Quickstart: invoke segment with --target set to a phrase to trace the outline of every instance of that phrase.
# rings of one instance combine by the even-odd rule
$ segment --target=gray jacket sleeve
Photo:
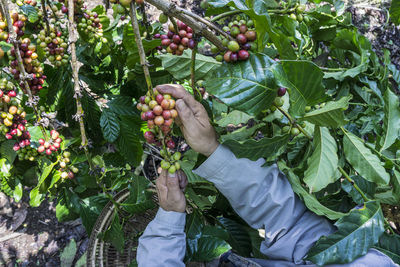
[[[157,267],[161,266],[170,267],[178,267],[185,266],[183,262],[186,249],[186,237],[184,232],[186,215],[185,213],[166,211],[160,207],[155,218],[152,222],[151,221],[140,238],[136,257],[139,267]]]
[[[271,260],[277,260],[301,264],[305,264],[303,259],[314,243],[323,235],[328,235],[336,230],[328,220],[309,211],[293,191],[290,184],[283,173],[274,165],[267,167],[262,167],[265,161],[261,159],[257,161],[251,161],[247,159],[237,159],[229,149],[220,145],[214,153],[194,172],[200,176],[212,182],[229,201],[236,212],[252,227],[256,229],[265,228],[265,240],[261,246],[261,252]]]

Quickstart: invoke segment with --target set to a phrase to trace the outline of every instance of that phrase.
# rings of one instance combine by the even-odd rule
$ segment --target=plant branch
[[[173,25],[175,30],[176,35],[179,31],[176,21],[173,17],[169,16],[168,17],[169,19]]]
[[[32,93],[29,85],[28,80],[32,78],[26,72],[20,52],[19,43],[17,36],[13,28],[13,25],[9,10],[9,6],[8,5],[7,0],[0,0],[1,2],[0,8],[5,17],[8,26],[9,36],[9,41],[13,44],[16,58],[17,58],[18,66],[20,73],[20,77],[24,85],[26,91],[28,95],[28,98],[31,103],[34,103]],[[37,118],[38,123],[44,138],[47,140],[47,135],[45,130],[42,125],[40,125],[41,116],[37,109],[37,108],[34,104],[32,107]]]
[[[233,11],[228,11],[226,12],[216,16],[211,19],[210,22],[214,22],[222,18],[233,15],[240,13],[242,13],[242,11],[240,10],[231,10]]]
[[[41,4],[43,13],[44,19],[46,26],[46,33],[50,34],[50,28],[48,19],[47,14],[45,3],[45,0],[41,0]]]
[[[234,40],[234,38],[224,31],[214,24],[207,20],[202,17],[198,16],[198,15],[191,12],[187,10],[177,7],[175,8],[180,12],[189,16],[195,19],[208,26],[209,28],[214,30],[222,35],[229,40]]]
[[[302,132],[309,140],[313,140],[313,137],[309,134],[308,134],[306,130],[298,124],[297,123],[291,116],[290,114],[280,107],[279,107],[276,105],[274,105],[284,116],[288,118],[289,121],[293,126],[298,128],[300,132]]]
[[[194,93],[196,89],[195,82],[196,84],[195,77],[195,65],[196,61],[197,47],[197,42],[196,45],[192,50],[191,63],[191,85],[193,92]]]
[[[170,17],[172,16],[177,18],[193,29],[194,33],[198,34],[203,36],[216,46],[222,51],[225,51],[227,48],[223,45],[221,40],[211,31],[207,27],[205,24],[200,23],[191,17],[187,15],[182,13],[178,10],[176,4],[168,2],[164,0],[147,0],[146,2],[154,6],[165,13],[166,15]]]
[[[369,200],[365,195],[364,193],[358,186],[354,181],[354,180],[350,178],[350,177],[344,170],[344,169],[339,166],[338,168],[339,170],[346,179],[347,181],[351,183],[354,188],[358,191],[363,198],[365,202],[369,201]]]
[[[80,98],[82,95],[81,89],[79,84],[78,65],[76,51],[77,32],[76,25],[74,21],[74,0],[68,0],[68,20],[69,40],[71,52],[71,66],[73,75],[74,85],[74,97],[76,101],[77,110],[76,117],[79,122],[80,127],[81,139],[81,145],[85,152],[91,170],[94,170],[93,165],[88,149],[88,140],[86,134],[83,118],[84,114],[82,105],[80,101]]]
[[[135,36],[136,44],[137,45],[140,58],[140,62],[142,66],[148,90],[148,91],[153,99],[154,99],[154,93],[151,79],[145,52],[141,38],[139,25],[138,22],[136,15],[136,6],[134,1],[132,1],[130,6],[130,10],[131,22]]]
[[[54,19],[58,20],[57,19],[57,16],[52,7],[53,7],[50,1],[51,0],[46,0],[47,4],[50,8],[51,12],[53,13]]]

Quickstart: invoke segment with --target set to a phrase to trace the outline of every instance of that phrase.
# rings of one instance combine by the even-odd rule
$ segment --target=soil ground
[[[56,219],[54,202],[45,200],[39,208],[29,208],[29,198],[23,198],[18,204],[0,192],[0,266],[12,267],[19,266],[37,266],[56,267],[60,266],[60,253],[72,238],[78,244],[78,252],[75,261],[86,251],[88,243],[88,237],[80,221],[78,220],[66,223],[61,223]],[[352,13],[354,23],[359,29],[364,34],[371,40],[378,53],[383,49],[387,49],[391,51],[393,63],[400,69],[400,35],[399,28],[387,23],[388,9],[390,1],[348,1],[348,12]],[[184,8],[195,9],[199,1],[188,0],[174,1]],[[398,208],[391,210],[385,209],[390,218],[400,222],[400,213]],[[150,6],[148,13],[152,19],[158,19],[159,11]],[[150,163],[147,172],[150,176],[155,175],[154,166]],[[95,1],[89,1],[88,7],[91,8],[103,2],[99,0]]]

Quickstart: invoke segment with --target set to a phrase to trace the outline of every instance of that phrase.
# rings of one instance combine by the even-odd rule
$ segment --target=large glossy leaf
[[[308,160],[308,167],[304,175],[304,181],[309,188],[310,192],[317,192],[321,190],[331,183],[335,182],[338,177],[335,174],[338,167],[337,145],[335,140],[330,134],[328,129],[324,127],[315,127],[314,138],[314,152]]]
[[[108,109],[104,109],[101,116],[100,120],[100,124],[103,134],[104,138],[109,142],[113,142],[118,138],[120,130],[120,126],[117,115],[113,112]]]
[[[391,6],[390,9],[390,17],[394,24],[399,25],[400,23],[400,0],[392,0]]]
[[[71,267],[73,263],[75,256],[75,255],[77,251],[77,247],[76,243],[74,239],[71,239],[67,245],[60,254],[60,263],[61,267]]]
[[[140,141],[142,137],[140,131],[140,124],[135,120],[133,120],[127,117],[123,117],[121,123],[121,133],[118,139],[118,146],[120,153],[128,162],[134,166],[139,166],[143,152],[143,149]]]
[[[276,95],[276,87],[273,75],[269,68],[274,62],[274,61],[267,56],[260,54],[250,56],[249,60],[234,64],[229,64],[225,63],[215,71],[213,76],[208,80],[207,80],[205,85],[208,92],[214,95],[224,102],[224,103],[233,108],[247,113],[251,115],[257,114],[271,105]]]
[[[262,157],[267,158],[272,157],[280,153],[285,147],[291,135],[284,135],[280,136],[278,135],[271,138],[264,138],[258,141],[251,139],[241,142],[234,140],[227,140],[222,144],[229,147],[234,154],[239,158],[247,158],[251,160],[257,160]]]
[[[104,234],[104,238],[105,240],[110,242],[118,252],[122,253],[124,248],[125,240],[125,234],[119,218],[118,213],[115,213],[113,220],[110,226],[106,231]]]
[[[373,247],[384,253],[392,259],[395,263],[400,264],[400,236],[395,234],[394,235],[390,235],[386,233],[383,233],[379,240],[379,243]]]
[[[303,200],[307,208],[318,215],[324,216],[332,220],[336,220],[346,215],[345,213],[335,211],[326,207],[320,203],[314,195],[309,193],[303,188],[299,179],[293,172],[290,168],[288,168],[284,162],[280,161],[278,163],[280,170],[284,172],[292,186],[293,191]]]
[[[85,228],[88,235],[90,235],[93,228],[97,219],[105,205],[107,204],[109,200],[105,196],[101,195],[96,195],[98,196],[92,196],[82,200],[80,203],[80,207],[79,211],[82,222]]]
[[[240,111],[235,110],[231,112],[227,115],[227,116],[221,119],[216,122],[219,126],[224,127],[228,126],[229,124],[238,125],[241,123],[247,123],[249,119],[254,118],[245,113]]]
[[[296,116],[302,116],[305,112],[305,107],[308,105],[313,105],[318,103],[324,99],[325,95],[325,91],[322,82],[323,74],[319,67],[312,62],[306,61],[288,61],[282,61],[281,64],[276,64],[271,68],[275,76],[277,84],[283,87],[289,88],[290,100],[291,105],[290,109],[290,113]]]
[[[132,214],[135,214],[143,212],[149,209],[154,208],[154,203],[151,198],[152,194],[147,191],[148,186],[150,182],[146,178],[141,176],[136,176],[130,186],[130,195],[127,200],[120,205],[127,211]]]
[[[161,58],[163,68],[173,75],[174,78],[178,80],[189,79],[191,74],[191,66],[192,50],[188,49],[180,56],[170,54],[163,54],[157,57]],[[196,79],[203,79],[209,75],[221,66],[221,63],[217,61],[211,57],[202,55],[198,53],[196,54],[195,69]]]
[[[345,156],[347,160],[358,173],[366,179],[372,182],[380,184],[388,184],[390,177],[386,171],[378,157],[369,150],[364,144],[362,140],[353,134],[347,131],[344,131],[343,143]]]
[[[385,103],[384,108],[385,116],[383,122],[384,136],[382,137],[383,143],[381,149],[381,151],[386,149],[390,147],[396,141],[399,136],[400,130],[400,105],[399,100],[397,95],[393,93],[390,89],[387,89],[384,95],[384,99]]]
[[[376,188],[376,184],[368,181],[362,177],[354,175],[350,177],[352,178],[352,179],[355,183],[368,198],[373,199],[373,197],[375,193]],[[355,203],[360,204],[364,203],[364,200],[360,193],[355,189],[353,184],[346,180],[343,180],[341,184],[342,189],[350,195]]]
[[[330,101],[323,107],[307,113],[302,119],[312,123],[319,126],[330,127],[334,128],[345,125],[347,122],[343,112],[348,106],[351,96],[346,96],[348,97],[344,97],[337,101]]]
[[[5,158],[11,164],[13,163],[17,155],[17,154],[13,149],[13,147],[16,142],[16,141],[11,140],[7,140],[2,143],[0,147],[0,153],[1,157]]]
[[[379,238],[384,231],[384,219],[381,208],[379,203],[375,201],[370,201],[365,203],[363,207],[354,209],[346,216],[337,221],[335,225],[338,229],[338,231],[327,237],[323,236],[317,242],[309,251],[307,259],[318,265],[323,265],[335,263],[339,263],[342,264],[352,262],[357,258],[366,254],[369,249],[378,242]]]
[[[229,238],[229,243],[235,251],[236,251],[241,255],[246,257],[246,256],[250,257],[251,255],[252,248],[251,241],[249,234],[244,226],[235,221],[234,220],[223,217],[219,217],[218,220],[228,232],[230,237]]]

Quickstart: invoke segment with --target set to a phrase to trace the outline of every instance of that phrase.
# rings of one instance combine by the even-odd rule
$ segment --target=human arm
[[[295,194],[284,174],[280,172],[276,165],[262,167],[266,161],[261,159],[255,162],[247,159],[239,159],[226,147],[219,145],[206,146],[209,144],[216,144],[216,135],[208,120],[207,114],[203,107],[198,103],[182,88],[176,85],[165,85],[157,87],[159,91],[171,94],[175,97],[180,99],[181,104],[177,107],[183,131],[187,142],[194,150],[202,143],[201,150],[196,151],[210,157],[194,172],[197,174],[214,183],[221,193],[225,195],[237,213],[251,226],[256,229],[265,228],[265,240],[262,244],[261,251],[271,259],[287,261],[301,264],[308,251],[321,236],[327,236],[336,230],[328,220],[309,211]],[[370,250],[366,257],[375,257],[376,251]],[[356,265],[366,258],[362,257],[353,262]],[[383,256],[389,262],[391,260]]]
[[[184,232],[186,213],[185,215],[186,201],[182,191],[187,185],[186,177],[183,172],[178,172],[172,175],[163,170],[156,182],[160,207],[153,221],[149,223],[139,241],[139,245],[137,251],[137,262],[140,267],[173,266],[184,266],[183,259],[185,255],[186,247],[186,237]]]

